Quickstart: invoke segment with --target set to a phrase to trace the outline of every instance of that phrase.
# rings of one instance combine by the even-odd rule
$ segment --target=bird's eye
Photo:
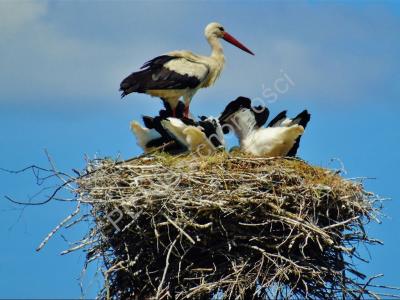
[[[224,31],[224,28],[222,26],[217,28],[220,29],[218,30]]]

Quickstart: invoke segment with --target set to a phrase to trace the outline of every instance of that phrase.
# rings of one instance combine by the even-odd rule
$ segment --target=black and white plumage
[[[162,137],[161,136],[155,129],[150,129],[146,127],[142,127],[138,122],[134,121],[132,121],[130,125],[132,133],[136,136],[138,146],[142,148],[145,153],[151,152],[154,148],[155,147],[151,147],[150,143],[154,141],[158,140]]]
[[[199,85],[201,77],[191,76],[188,74],[179,73],[173,70],[173,65],[179,63],[179,59],[175,56],[169,55],[161,55],[145,63],[141,68],[142,71],[135,72],[123,80],[121,83],[122,98],[133,92],[144,93],[148,91],[152,92],[154,90],[167,90],[193,88]],[[201,72],[205,75],[208,71],[206,67],[199,65],[199,69],[198,76]],[[195,66],[190,66],[190,68],[195,68]]]
[[[211,117],[200,117],[199,121],[184,117],[184,104],[179,102],[175,111],[178,118],[172,117],[173,111],[168,102],[164,101],[165,109],[159,111],[159,115],[155,117],[143,116],[144,128],[137,122],[131,122],[132,132],[136,135],[138,144],[146,152],[157,150],[163,151],[173,154],[183,153],[188,151],[203,154],[210,154],[221,148],[225,149],[224,133],[233,130],[239,140],[241,150],[247,153],[258,156],[295,156],[299,147],[301,137],[310,119],[310,114],[305,110],[292,119],[288,118],[286,110],[280,113],[268,123],[267,127],[263,127],[267,122],[269,115],[269,110],[264,106],[251,106],[251,99],[243,97],[239,97],[228,104],[218,119]]]
[[[269,123],[268,127],[286,126],[290,126],[294,124],[296,124],[300,126],[305,130],[307,125],[311,118],[311,114],[306,110],[304,110],[295,117],[293,119],[289,119],[286,115],[287,111],[284,111],[280,113]],[[300,144],[301,136],[301,134],[295,141],[294,145],[293,146],[285,156],[292,157],[296,156]]]
[[[134,92],[147,94],[165,99],[169,103],[172,108],[174,116],[176,107],[180,99],[183,98],[185,106],[185,116],[189,117],[189,106],[192,98],[198,89],[208,87],[214,84],[223,69],[224,63],[224,54],[219,39],[223,39],[243,50],[251,54],[254,54],[238,41],[225,31],[223,27],[218,23],[212,22],[205,29],[205,35],[213,51],[210,56],[197,55],[188,51],[174,51],[157,57],[149,61],[143,65],[140,71],[132,73],[121,82],[120,89],[122,92],[122,97]]]
[[[223,124],[229,124],[226,120],[230,119],[231,126],[251,126],[251,127],[255,126],[259,128],[265,124],[269,116],[269,111],[267,107],[261,106],[252,107],[250,99],[242,96],[240,96],[235,100],[231,101],[225,108],[219,117],[219,121]],[[247,121],[243,120],[244,115],[242,115],[241,125],[235,123],[236,119],[232,118],[235,113],[242,109],[248,109],[247,117],[251,119]],[[223,126],[224,133],[228,133],[229,127],[227,126]]]
[[[234,131],[239,140],[241,150],[247,153],[258,156],[268,156],[272,157],[279,156],[295,156],[299,146],[300,138],[303,133],[306,126],[310,119],[310,114],[305,110],[293,119],[287,118],[286,111],[282,112],[269,123],[268,127],[261,127],[267,120],[268,113],[261,114],[260,111],[267,110],[267,108],[262,106],[256,108],[249,107],[250,99],[241,97],[231,102],[226,108],[219,118],[224,129],[228,128]]]
[[[168,103],[164,101],[165,108],[159,111],[159,115],[155,117],[145,116],[142,117],[144,125],[144,128],[136,121],[131,121],[131,130],[136,137],[137,143],[143,150],[146,153],[159,149],[161,151],[173,154],[181,153],[187,151],[187,149],[175,140],[164,128],[161,124],[161,121],[173,116],[172,115],[172,111]],[[177,107],[176,113],[181,119],[183,116],[183,111],[184,105],[180,102]],[[194,122],[188,119],[186,122]]]
[[[200,154],[209,154],[225,147],[224,135],[218,119],[211,117],[200,117],[200,121],[196,122],[192,124],[186,123],[181,119],[175,118],[169,118],[161,122],[163,127],[176,139],[190,151]]]
[[[138,145],[147,153],[157,149],[172,154],[176,154],[188,151],[202,153],[210,153],[220,148],[224,148],[224,136],[220,125],[218,119],[211,117],[206,117],[202,116],[198,122],[183,116],[183,112],[184,106],[182,102],[179,102],[176,112],[178,118],[172,117],[172,111],[168,103],[164,101],[165,109],[160,110],[159,115],[155,117],[143,116],[144,128],[136,121],[131,122],[131,129],[137,139]]]

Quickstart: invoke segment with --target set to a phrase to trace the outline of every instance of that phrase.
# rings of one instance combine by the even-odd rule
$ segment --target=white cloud
[[[166,48],[161,39],[146,43],[147,38],[155,38],[141,35],[143,28],[137,27],[127,31],[126,42],[122,45],[107,41],[107,38],[96,39],[86,35],[71,34],[62,30],[56,20],[51,20],[51,8],[44,2],[10,2],[2,4],[0,17],[13,14],[0,22],[4,25],[0,31],[0,78],[1,89],[0,104],[9,102],[29,104],[32,100],[35,104],[46,103],[58,104],[66,100],[75,101],[99,102],[111,97],[119,98],[118,90],[120,81],[127,75],[153,55],[159,54],[157,47],[161,50]],[[88,27],[94,36],[101,34],[101,28],[97,28],[97,24],[100,20],[96,19],[89,23],[83,18],[77,18],[80,22],[77,26]],[[96,6],[92,12],[96,14]],[[67,3],[70,8],[72,3]]]
[[[0,2],[0,36],[4,36],[12,34],[15,34],[28,26],[30,26],[39,20],[43,16],[47,13],[47,1],[22,1],[4,0]]]
[[[3,93],[11,95],[11,97],[1,97],[0,102],[15,101],[26,103],[31,99],[37,101],[39,96],[44,98],[38,100],[50,101],[55,103],[64,97],[76,96],[79,102],[82,95],[88,95],[88,89],[91,89],[94,95],[105,88],[106,79],[94,70],[100,67],[109,54],[110,47],[106,45],[99,45],[74,37],[66,36],[56,31],[51,24],[47,23],[44,19],[48,10],[46,2],[15,2],[1,2],[1,13],[5,18],[1,20],[3,25],[0,31],[0,45],[1,49],[0,56],[0,66],[2,70],[0,74],[0,82],[6,85],[1,89]]]

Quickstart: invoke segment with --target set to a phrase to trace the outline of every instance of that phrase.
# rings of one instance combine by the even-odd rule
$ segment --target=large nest
[[[210,299],[210,294],[223,293],[226,299],[248,299],[260,297],[278,298],[287,297],[309,298],[368,297],[374,294],[368,290],[369,282],[352,264],[352,259],[357,256],[356,246],[360,243],[375,243],[365,234],[364,225],[376,216],[378,199],[364,190],[362,184],[344,179],[335,172],[308,164],[296,159],[274,158],[252,158],[241,155],[229,156],[223,153],[208,157],[149,155],[121,163],[110,160],[96,160],[89,163],[90,172],[77,181],[78,201],[90,204],[93,227],[83,243],[88,246],[88,262],[100,257],[104,260],[105,286],[101,296],[114,299],[147,299],[151,298]]]

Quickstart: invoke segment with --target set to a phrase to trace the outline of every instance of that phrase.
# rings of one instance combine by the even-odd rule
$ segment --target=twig
[[[80,202],[78,202],[76,209],[53,229],[46,237],[38,247],[37,247],[36,251],[40,251],[46,244],[53,235],[61,228],[70,220],[76,215],[79,213],[80,209]]]
[[[162,215],[168,220],[169,224],[170,223],[179,231],[193,244],[195,244],[195,241],[180,227],[165,214]]]
[[[161,280],[157,290],[156,299],[159,299],[162,291],[162,289],[166,276],[169,266],[169,262],[170,256],[172,252],[173,247],[174,247],[176,242],[178,241],[179,235],[178,235],[169,247],[166,258],[165,266]]]

